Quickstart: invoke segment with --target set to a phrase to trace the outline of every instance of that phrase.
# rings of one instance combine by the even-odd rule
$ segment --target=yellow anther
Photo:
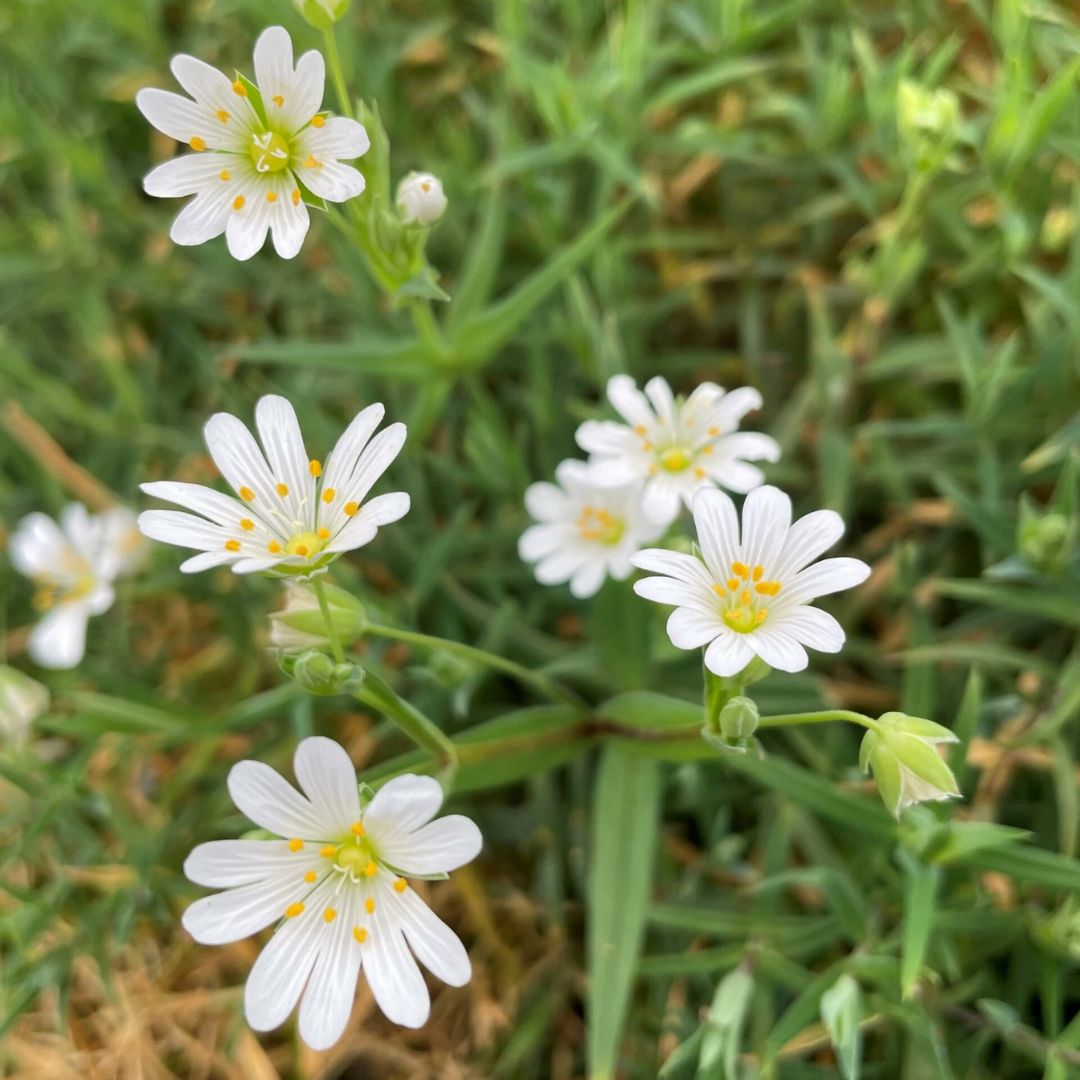
[[[223,109],[216,110],[216,115],[220,122],[224,124],[228,122],[230,118],[230,115],[228,111]]]
[[[332,922],[336,918],[337,914],[336,909],[329,907],[324,910],[323,916],[324,920],[328,923]]]
[[[241,542],[235,539],[228,539],[224,544],[225,549],[231,552],[239,552],[241,549]]]
[[[284,103],[284,96],[280,95],[273,95],[271,99],[278,107],[282,107]]]
[[[423,181],[420,185],[421,190],[425,193],[428,193],[431,189],[431,183],[428,181]]]
[[[758,626],[765,621],[767,614],[766,610],[760,610],[755,617],[755,621]]]
[[[749,590],[744,590],[741,595],[740,602],[745,606],[749,606],[752,601],[752,597]]]
[[[730,591],[733,592],[737,591],[740,585],[739,579],[734,577],[727,580],[727,586]]]
[[[777,595],[781,589],[781,583],[774,581],[764,581],[755,585],[755,591],[759,594],[773,597]]]
[[[646,435],[647,429],[644,425],[637,425],[634,429],[635,434],[640,437],[644,437]]]
[[[294,189],[291,197],[294,205],[299,205],[301,198],[301,193],[299,189]]]
[[[325,125],[326,119],[321,115],[317,114],[311,118],[311,125],[316,128],[321,128]]]
[[[701,451],[703,454],[710,455],[714,453],[714,446],[710,444],[703,447]]]
[[[232,204],[234,210],[239,211],[245,206],[245,197],[242,195],[237,195]]]
[[[251,531],[255,528],[254,522],[250,519],[242,518],[239,523],[241,528],[245,531]]]
[[[648,452],[654,449],[654,444],[647,439],[643,441],[642,448],[644,451]]]
[[[337,845],[329,844],[323,847],[320,852],[320,856],[327,858],[331,858],[335,856],[337,852]]]
[[[224,169],[220,172],[219,176],[222,181],[227,181],[231,179],[231,174],[228,169]]]
[[[346,503],[343,509],[346,516],[351,517],[355,515],[359,510],[359,502],[351,501]]]
[[[235,94],[242,97],[247,97],[247,90],[243,83],[239,78],[232,83],[232,88]]]
[[[288,844],[290,851],[295,852],[302,850],[305,842],[299,838],[292,838]]]
[[[319,539],[324,541],[330,538],[331,532],[328,528],[324,527],[320,527],[317,531],[317,535]]]
[[[705,470],[700,467],[695,467],[694,471],[694,475],[697,479],[701,479],[705,478],[706,474]]]
[[[733,573],[742,578],[747,578],[750,572],[749,567],[744,563],[736,561],[731,564],[731,569]]]
[[[206,150],[206,142],[201,136],[193,136],[189,141],[189,146],[198,153]]]
[[[373,914],[376,906],[374,898],[369,897],[365,901],[365,909],[368,914]]]
[[[304,878],[305,883],[314,883],[317,879],[317,875],[315,871],[310,870],[305,873]]]
[[[287,907],[284,914],[286,918],[292,918],[301,914],[305,910],[305,905],[301,902],[295,902]]]
[[[358,837],[363,837],[366,831],[362,822],[358,821],[352,824],[351,829],[352,834]]]
[[[320,164],[313,154],[309,154],[302,164],[307,168],[315,168]]]
[[[759,564],[754,566],[752,573],[752,579],[755,583],[761,580],[764,571],[762,566]]]
[[[403,893],[407,887],[407,882],[403,879],[398,878],[393,884],[394,890],[399,893]]]
[[[708,435],[711,437],[717,437],[720,433],[720,429],[715,426],[708,428]]]
[[[309,466],[308,466],[310,475],[317,478],[322,474],[322,463],[316,459],[309,460]]]
[[[358,943],[362,944],[367,941],[368,935],[367,930],[361,927],[353,927],[353,937]]]
[[[239,490],[240,497],[245,501],[249,502],[254,500],[255,494],[253,490],[246,486],[242,486]]]
[[[268,551],[272,554],[277,554],[281,552],[281,546],[279,542],[275,540],[271,540],[267,545]]]
[[[648,470],[648,475],[653,476],[657,474],[659,470],[658,466],[655,464],[650,464]]]
[[[367,865],[364,868],[363,872],[365,876],[372,877],[376,875],[378,871],[377,864],[373,861],[369,861]]]
[[[336,492],[334,488],[326,488],[322,494],[322,502],[329,504],[334,500]]]
[[[276,202],[278,197],[276,193],[272,191],[266,193],[266,200],[268,203],[272,203]]]
[[[288,485],[284,483],[278,483],[275,488],[277,494],[281,497],[286,497],[289,493]]]

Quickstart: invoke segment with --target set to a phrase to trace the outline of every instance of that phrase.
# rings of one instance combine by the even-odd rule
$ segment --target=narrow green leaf
[[[900,981],[902,996],[906,999],[911,996],[922,970],[929,941],[941,871],[937,867],[924,864],[901,850],[900,855],[905,875]]]

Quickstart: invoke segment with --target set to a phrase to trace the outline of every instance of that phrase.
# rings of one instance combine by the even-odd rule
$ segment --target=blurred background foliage
[[[613,739],[596,769],[604,716],[573,745],[465,770],[455,798],[484,828],[485,856],[430,897],[469,942],[477,974],[468,990],[438,992],[432,1024],[418,1035],[392,1030],[361,992],[354,1031],[328,1056],[303,1051],[289,1029],[256,1040],[240,1018],[240,985],[255,946],[198,950],[178,928],[177,914],[196,893],[179,869],[194,842],[244,830],[223,789],[230,763],[253,754],[286,769],[297,737],[315,730],[345,741],[358,764],[375,767],[409,749],[386,722],[339,699],[310,699],[283,680],[264,644],[276,587],[220,572],[181,579],[176,551],[162,549],[93,629],[83,666],[45,677],[56,699],[31,746],[0,760],[0,1072],[8,1076],[477,1077],[1065,1077],[1080,1075],[1077,714],[1080,707],[1077,457],[1080,438],[1079,23],[1068,4],[971,0],[624,0],[358,0],[338,34],[352,92],[378,104],[393,144],[395,178],[416,167],[442,176],[451,204],[428,249],[449,295],[441,342],[424,336],[370,284],[347,237],[318,219],[299,258],[233,262],[221,242],[179,250],[166,237],[178,205],[144,197],[140,177],[175,146],[151,131],[132,105],[140,86],[173,87],[167,60],[184,50],[227,70],[247,69],[256,32],[281,21],[301,49],[321,44],[285,1],[3,0],[0,12],[0,531],[28,512],[98,495],[75,464],[134,507],[142,479],[214,480],[199,428],[219,408],[248,419],[259,394],[282,391],[296,404],[312,453],[324,453],[353,412],[375,398],[412,429],[391,481],[413,494],[412,514],[334,572],[386,622],[480,645],[573,685],[593,702],[643,686],[692,703],[701,692],[698,660],[667,645],[661,612],[617,588],[584,605],[536,584],[516,556],[524,487],[574,453],[574,426],[603,411],[602,384],[613,372],[760,387],[767,404],[755,423],[785,447],[772,475],[802,510],[833,506],[850,522],[844,550],[873,563],[870,582],[830,604],[850,635],[843,655],[759,686],[763,712],[834,706],[925,715],[955,729],[963,804],[913,811],[894,827],[856,770],[857,733],[841,728],[767,734],[764,761],[694,749],[649,756]],[[487,720],[504,732],[538,733],[562,721],[523,687],[444,654],[369,641],[363,660],[454,735]],[[0,561],[4,657],[22,668],[31,587]],[[640,697],[613,710],[630,725],[659,722]]]

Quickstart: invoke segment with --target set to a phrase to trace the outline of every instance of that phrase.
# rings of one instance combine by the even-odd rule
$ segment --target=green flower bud
[[[24,741],[34,720],[49,707],[49,692],[44,686],[15,668],[0,664],[0,737],[17,744]]]
[[[351,5],[352,0],[293,0],[294,6],[302,17],[314,28],[321,31],[329,29],[346,14]]]
[[[1017,544],[1019,552],[1030,566],[1040,571],[1049,573],[1060,572],[1065,566],[1073,549],[1074,527],[1067,516],[1054,511],[1042,513],[1024,499],[1021,503],[1020,523],[1018,529]]]
[[[325,622],[316,593],[309,583],[287,582],[285,586],[285,607],[269,615],[271,644],[286,652],[297,652],[305,649],[327,647],[329,643]],[[323,587],[327,601],[331,620],[343,645],[347,646],[363,634],[366,626],[366,619],[362,603],[345,590],[325,583]]]
[[[860,750],[860,768],[873,773],[882,801],[897,819],[904,808],[917,803],[959,797],[960,793],[952,772],[936,751],[937,744],[959,741],[950,730],[931,721],[892,711],[880,717],[877,730],[867,731]]]
[[[745,743],[756,732],[760,719],[758,709],[754,701],[747,697],[738,696],[731,699],[722,708],[719,715],[719,727],[722,738],[736,745]]]
[[[284,658],[282,666],[300,685],[313,694],[324,696],[355,693],[362,685],[365,675],[364,668],[349,662],[336,663],[331,656],[317,649],[310,649],[297,656]]]
[[[909,139],[916,140],[921,136],[932,136],[951,143],[956,138],[960,117],[959,100],[954,92],[944,88],[930,90],[909,79],[902,79],[898,87],[897,98],[897,117],[901,132]]]

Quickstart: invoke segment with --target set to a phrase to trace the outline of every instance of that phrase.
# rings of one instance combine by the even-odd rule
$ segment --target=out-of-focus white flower
[[[270,614],[270,641],[273,646],[287,652],[295,652],[313,648],[324,648],[330,644],[325,631],[325,622],[316,593],[312,587],[302,582],[285,581],[285,607]],[[364,625],[364,612],[361,602],[344,590],[324,583],[328,609],[337,631],[340,643],[346,647],[362,633]]]
[[[525,501],[528,512],[539,523],[528,528],[520,538],[519,553],[523,560],[536,563],[535,574],[542,584],[570,583],[571,592],[579,598],[596,594],[606,576],[618,580],[626,579],[632,571],[631,556],[645,544],[657,539],[666,527],[645,517],[641,508],[640,485],[602,486],[595,484],[586,463],[567,459],[556,468],[556,484],[542,482],[531,485],[526,492]]]
[[[216,69],[189,55],[176,55],[171,64],[173,75],[194,100],[160,89],[141,89],[135,104],[154,127],[195,151],[172,159],[153,169],[144,180],[145,191],[157,197],[195,196],[174,220],[170,236],[179,245],[198,245],[225,233],[229,252],[240,261],[250,258],[263,246],[269,229],[277,254],[290,259],[299,252],[310,223],[302,189],[331,202],[343,202],[364,192],[364,175],[342,162],[359,157],[369,149],[369,138],[362,124],[344,117],[332,117],[321,111],[325,77],[324,59],[316,50],[305,53],[294,66],[291,38],[283,27],[272,27],[262,32],[253,50],[257,88],[238,77],[234,82]]]
[[[841,537],[845,528],[839,514],[826,510],[816,511],[791,524],[791,499],[775,487],[763,486],[746,496],[741,523],[733,502],[726,494],[714,489],[700,491],[694,498],[693,512],[701,558],[656,548],[642,551],[631,559],[636,567],[662,575],[636,581],[635,592],[648,599],[677,607],[667,622],[668,635],[676,647],[689,650],[706,646],[705,664],[716,676],[734,676],[757,656],[769,666],[788,672],[802,671],[809,663],[804,645],[825,652],[838,652],[846,637],[835,617],[808,605],[816,598],[855,586],[867,578],[870,567],[855,558],[834,558],[812,563]]]
[[[358,414],[340,438],[324,466],[308,456],[293,406],[283,397],[268,394],[257,402],[255,416],[263,450],[239,418],[218,412],[205,425],[204,436],[211,457],[239,498],[233,498],[203,485],[165,481],[142,484],[142,491],[195,512],[147,510],[138,517],[138,528],[149,538],[201,551],[181,564],[180,570],[191,573],[226,564],[239,574],[272,570],[305,575],[323,567],[343,553],[370,543],[381,526],[396,521],[409,511],[409,495],[397,491],[366,500],[368,492],[399,453],[407,433],[404,424],[394,423],[372,437],[384,414],[383,404],[372,404]]]
[[[954,732],[932,721],[896,712],[884,714],[878,721],[878,729],[867,731],[860,749],[860,766],[864,771],[873,773],[881,798],[889,811],[898,818],[905,807],[922,802],[944,800],[961,796],[952,772],[937,750],[938,746],[959,741]]]
[[[348,1021],[361,968],[380,1008],[391,1021],[410,1027],[421,1027],[430,1012],[429,994],[416,960],[449,985],[463,986],[471,976],[470,960],[460,940],[410,888],[406,878],[438,878],[475,858],[483,844],[475,823],[457,814],[432,820],[444,799],[440,785],[428,776],[404,775],[391,780],[363,806],[353,765],[345,749],[328,738],[312,737],[299,743],[293,764],[303,795],[271,768],[255,761],[240,762],[229,772],[228,787],[237,808],[280,840],[222,840],[198,845],[185,862],[184,871],[194,883],[226,890],[195,902],[184,912],[183,925],[203,945],[234,942],[276,923],[279,927],[255,963],[245,989],[245,1011],[252,1028],[265,1031],[281,1025],[300,999],[299,1029],[302,1039],[315,1050],[328,1048],[340,1038]]]
[[[441,181],[431,173],[413,171],[406,175],[399,184],[396,201],[401,218],[407,224],[431,225],[442,216],[448,204]]]
[[[84,656],[87,620],[107,610],[114,601],[113,581],[120,574],[130,572],[137,565],[140,553],[130,536],[133,517],[127,509],[117,508],[96,516],[90,514],[82,504],[71,503],[60,513],[59,524],[43,513],[32,513],[20,521],[9,543],[9,553],[15,568],[38,585],[33,604],[43,616],[29,637],[29,655],[44,668],[70,668],[76,666]]]
[[[576,438],[580,446],[590,454],[590,466],[597,483],[613,484],[642,483],[644,512],[657,521],[669,525],[679,513],[680,502],[689,507],[696,491],[717,485],[742,494],[756,487],[764,480],[760,470],[748,462],[759,460],[774,462],[781,456],[777,442],[764,434],[736,430],[745,413],[761,407],[762,399],[757,390],[746,386],[729,392],[712,383],[701,384],[686,398],[675,398],[667,381],[660,377],[652,378],[640,392],[630,376],[618,375],[609,380],[607,391],[610,402],[626,422],[588,421],[579,427]]]
[[[49,693],[46,687],[22,672],[5,665],[0,665],[0,736],[13,743],[25,742],[32,722],[47,709],[49,704]]]

